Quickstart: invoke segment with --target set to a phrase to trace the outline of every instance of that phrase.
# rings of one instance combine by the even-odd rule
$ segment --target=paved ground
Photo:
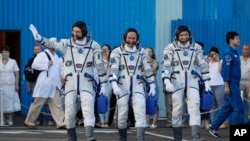
[[[0,126],[0,141],[67,141],[67,135],[66,130],[60,130],[55,128],[57,127],[53,126],[42,125],[44,126],[38,126],[38,129],[28,129],[22,125],[25,117],[20,115],[21,114],[16,114],[15,116],[14,125],[12,126]],[[158,123],[158,128],[154,129],[146,129],[145,138],[146,141],[173,141],[172,130],[171,128],[165,128],[165,121],[163,120],[159,120]],[[111,127],[109,128],[95,128],[95,136],[97,140],[98,141],[117,141],[118,139],[118,133],[115,127]],[[202,137],[208,141],[229,141],[229,129],[224,129],[219,131],[219,132],[222,137],[220,138],[215,138],[210,135],[206,129],[201,129],[201,133]],[[136,132],[135,128],[130,128],[128,131],[128,141],[135,141],[136,139]],[[190,136],[191,132],[189,127],[185,128],[183,128],[183,141],[187,141],[190,140]],[[84,131],[82,126],[78,127],[77,126],[77,131],[78,141],[83,141],[84,139]]]

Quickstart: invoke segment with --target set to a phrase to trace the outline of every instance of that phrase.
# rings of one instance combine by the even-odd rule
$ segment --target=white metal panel
[[[182,17],[182,0],[156,0],[156,23],[155,42],[155,51],[157,59],[159,63],[159,69],[157,74],[159,98],[159,116],[161,117],[165,117],[166,115],[165,99],[162,90],[163,90],[161,75],[162,63],[161,65],[164,47],[171,42],[171,36],[170,38],[171,32],[171,20],[177,19],[181,19]]]

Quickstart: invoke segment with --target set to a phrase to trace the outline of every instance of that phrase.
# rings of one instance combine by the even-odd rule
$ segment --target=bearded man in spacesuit
[[[149,63],[147,59],[147,55],[144,49],[139,46],[139,35],[136,29],[132,28],[128,28],[123,36],[124,43],[120,46],[116,48],[111,52],[110,59],[111,64],[110,75],[109,79],[112,85],[113,91],[117,98],[118,114],[118,119],[119,141],[127,141],[127,127],[128,111],[129,103],[131,103],[134,111],[136,121],[135,125],[137,132],[137,141],[144,141],[144,135],[146,123],[146,110],[145,97],[144,86],[143,88],[144,83],[142,79],[140,79],[142,75],[142,69],[144,70],[147,81],[150,85],[150,90],[148,94],[155,95],[155,84],[154,75]]]
[[[200,136],[200,100],[199,87],[198,82],[199,78],[191,73],[193,69],[194,72],[197,65],[200,69],[202,78],[205,82],[206,91],[210,89],[210,87],[207,80],[210,80],[209,74],[209,70],[204,58],[202,47],[198,44],[192,41],[190,29],[186,25],[182,25],[177,28],[175,35],[175,41],[166,46],[164,50],[163,58],[162,79],[164,80],[165,86],[166,91],[172,92],[172,102],[173,106],[172,117],[172,124],[174,135],[175,141],[182,141],[182,124],[183,104],[184,106],[183,99],[186,98],[187,106],[190,117],[189,125],[191,126],[192,130],[192,136],[193,140],[202,140]]]
[[[31,24],[29,28],[32,32],[36,42],[47,48],[52,48],[59,51],[63,54],[64,61],[63,66],[63,73],[64,77],[67,76],[65,87],[65,123],[67,128],[67,132],[69,137],[69,141],[77,141],[75,122],[76,108],[76,103],[78,95],[81,101],[81,106],[84,117],[85,133],[85,140],[90,141],[95,141],[93,129],[94,131],[95,119],[94,110],[95,92],[93,88],[93,80],[90,80],[90,78],[85,77],[84,72],[94,76],[93,72],[94,64],[97,69],[98,74],[101,84],[105,83],[105,78],[106,72],[104,66],[102,62],[101,52],[101,48],[99,44],[88,36],[87,37],[88,31],[85,22],[81,21],[77,21],[72,27],[72,38],[68,39],[63,39],[59,42],[52,42],[45,38],[40,35],[34,25]],[[100,93],[105,93],[105,88],[102,84]]]

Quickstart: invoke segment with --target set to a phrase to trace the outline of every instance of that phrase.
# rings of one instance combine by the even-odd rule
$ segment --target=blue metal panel
[[[241,19],[250,19],[250,14],[249,9],[250,1],[248,0],[235,0],[235,13],[234,17],[235,16],[234,18]]]
[[[204,43],[205,48],[204,50],[205,54],[207,54],[212,46],[214,46],[218,47],[220,52],[222,53],[228,46],[225,39],[226,33],[230,31],[235,31],[239,33],[241,44],[248,43],[250,34],[248,31],[250,30],[249,23],[250,25],[250,20],[196,20],[198,21],[190,20],[175,20],[177,21],[172,21],[172,26],[171,33],[173,36],[175,30],[178,26],[183,24],[189,26],[192,32],[192,36],[193,36],[195,41],[200,41]],[[239,47],[238,50],[241,55],[241,47]]]
[[[235,0],[183,0],[183,19],[205,20],[222,19],[232,19],[234,16],[235,12],[234,8],[235,4]]]
[[[48,0],[0,0],[0,30],[21,30],[21,44],[20,48],[21,58],[21,64],[17,64],[20,66],[21,74],[27,61],[32,55],[32,47],[35,43],[31,33],[28,28],[30,23],[33,23],[37,28],[40,34],[46,37],[57,37],[58,39],[71,37],[71,30],[73,23],[79,20],[84,20],[87,24],[89,28],[89,31],[93,38],[101,44],[107,43],[111,45],[112,47],[121,43],[123,39],[123,32],[129,27],[133,27],[137,28],[140,34],[140,41],[143,46],[151,45],[154,49],[155,41],[155,0],[87,0],[52,0],[54,1]],[[21,82],[21,101],[26,107],[30,98],[26,91],[26,84],[23,79]],[[27,114],[27,109],[22,106],[22,113]]]

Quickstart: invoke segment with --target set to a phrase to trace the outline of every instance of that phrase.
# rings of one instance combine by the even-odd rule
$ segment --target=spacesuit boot
[[[76,130],[76,128],[70,128],[72,129],[67,129],[67,133],[69,137],[68,141],[77,141]]]
[[[127,128],[123,129],[119,129],[119,141],[127,141]]]
[[[143,127],[137,127],[136,131],[137,129],[137,141],[144,141],[145,135],[145,128]]]
[[[85,141],[96,141],[96,140],[93,135],[93,133],[94,127],[90,126],[86,126],[88,127],[85,127]]]
[[[192,126],[191,125],[192,133],[192,141],[205,141],[205,139],[202,139],[200,136],[200,126],[196,125]]]
[[[174,141],[182,141],[182,127],[173,127],[174,139]]]

